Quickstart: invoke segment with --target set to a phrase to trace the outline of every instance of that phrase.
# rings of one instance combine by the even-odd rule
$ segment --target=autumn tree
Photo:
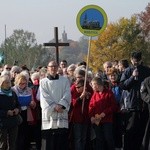
[[[146,52],[147,56],[149,56],[150,54],[150,3],[148,3],[147,8],[146,6],[145,11],[140,12],[142,13],[137,14],[137,17],[139,21],[140,25],[140,26],[142,29],[142,33],[145,38],[145,40],[147,43],[147,54]],[[150,65],[150,61],[148,57],[145,57],[147,58],[145,58],[149,65]]]
[[[100,35],[99,36],[97,40],[93,40],[91,43],[90,58],[90,67],[94,70],[96,71],[97,69],[102,68],[102,64],[106,61],[110,61],[119,60],[124,58],[129,59],[130,57],[131,52],[136,50],[141,51],[145,54],[146,44],[144,37],[141,33],[142,33],[142,28],[141,30],[140,25],[137,21],[137,17],[136,16],[132,16],[131,19],[123,18],[121,18],[118,22],[114,23],[110,23],[107,27],[105,31]]]
[[[145,11],[140,12],[142,13],[137,14],[138,20],[139,18],[140,25],[143,31],[142,31],[145,36],[145,37],[149,42],[150,40],[150,3],[148,3],[147,8],[146,6]]]

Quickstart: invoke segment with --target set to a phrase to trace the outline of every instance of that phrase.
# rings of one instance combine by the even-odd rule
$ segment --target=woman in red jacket
[[[96,137],[96,144],[95,149],[98,150],[105,150],[105,149],[109,150],[113,150],[116,148],[114,148],[113,129],[113,113],[117,111],[117,106],[114,95],[112,91],[108,89],[105,89],[104,86],[103,82],[100,78],[96,77],[94,78],[93,78],[91,83],[94,91],[94,93],[90,101],[89,108],[89,115],[91,119],[91,122],[95,131]]]
[[[72,98],[70,114],[70,121],[73,125],[73,130],[74,144],[75,150],[84,150],[85,148],[86,143],[87,139],[88,128],[90,124],[90,119],[88,113],[89,106],[89,102],[91,98],[93,92],[92,88],[87,82],[86,87],[85,93],[84,91],[83,93],[84,87],[84,79],[80,79],[76,81],[75,84],[72,85],[71,90]],[[82,111],[82,106],[83,100],[84,98],[84,107]]]

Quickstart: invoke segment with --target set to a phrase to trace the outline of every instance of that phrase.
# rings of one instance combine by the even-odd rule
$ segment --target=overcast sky
[[[64,27],[68,35],[68,38],[74,40],[78,40],[82,35],[78,29],[76,23],[76,17],[78,13],[84,6],[93,4],[102,7],[105,11],[107,15],[108,19],[108,23],[116,21],[122,17],[130,18],[134,14],[144,11],[150,0],[0,0],[0,45],[4,41],[5,37],[5,24],[6,26],[6,34],[8,38],[11,35],[15,29],[24,29],[22,30],[35,33],[38,44],[42,44],[51,40],[54,36],[54,27],[58,27],[59,37],[60,39],[62,31],[63,33]]]

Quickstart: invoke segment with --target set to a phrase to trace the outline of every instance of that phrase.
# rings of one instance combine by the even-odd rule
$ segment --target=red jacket
[[[73,123],[90,123],[90,119],[88,114],[89,108],[89,104],[91,97],[93,93],[92,87],[88,84],[86,88],[87,88],[86,91],[90,93],[88,94],[90,94],[88,99],[85,99],[84,105],[84,109],[82,114],[82,100],[79,99],[79,98],[81,94],[77,92],[76,87],[75,89],[75,85],[74,83],[71,87],[71,92],[72,98],[70,110],[69,115],[69,121]]]
[[[33,117],[33,121],[29,121],[27,122],[31,125],[37,124],[37,121],[41,119],[41,114],[40,101],[39,101],[36,99],[36,95],[39,87],[39,81],[37,80],[35,80],[34,84],[33,82],[32,91],[33,99],[36,104],[36,108],[35,109],[31,109],[32,117]]]
[[[102,112],[105,113],[105,117],[100,121],[100,125],[102,123],[113,122],[113,114],[115,111],[116,113],[118,109],[117,104],[115,100],[115,99],[114,95],[112,91],[108,89],[104,89],[102,93],[98,92],[94,92],[94,93],[90,101],[89,108],[89,114],[90,118],[93,117],[95,117],[95,114],[99,114],[99,116]]]

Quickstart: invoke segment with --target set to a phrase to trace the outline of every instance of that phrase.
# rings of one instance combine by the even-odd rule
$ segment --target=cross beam
[[[69,43],[59,43],[58,34],[58,27],[54,27],[54,33],[55,43],[44,43],[44,46],[55,46],[56,48],[56,60],[59,66],[59,46],[69,46]]]

